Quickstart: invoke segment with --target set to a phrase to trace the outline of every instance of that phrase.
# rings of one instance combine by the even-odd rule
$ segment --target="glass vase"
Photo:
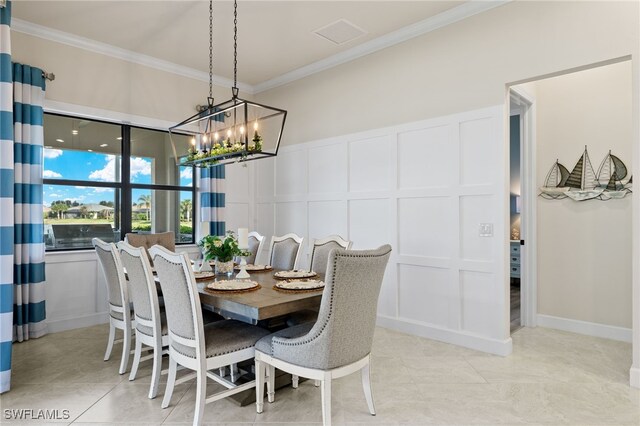
[[[232,260],[225,262],[220,261],[216,259],[215,264],[215,273],[218,275],[226,275],[227,277],[231,277],[233,273],[234,267],[234,261]]]

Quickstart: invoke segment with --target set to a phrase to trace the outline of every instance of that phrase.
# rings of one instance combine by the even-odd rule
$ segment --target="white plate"
[[[289,290],[306,290],[319,289],[324,287],[325,283],[319,280],[288,280],[276,283],[275,286],[278,288]]]
[[[217,281],[207,284],[207,288],[218,291],[246,290],[254,288],[258,286],[258,282],[247,280],[225,280],[221,281]]]
[[[194,275],[196,279],[202,279],[211,278],[215,276],[215,273],[213,272],[194,272]]]
[[[247,264],[245,267],[247,272],[256,271],[261,271],[270,270],[273,268],[269,265],[261,265]],[[241,269],[240,265],[236,265],[234,270],[239,270]]]
[[[313,271],[297,270],[290,271],[279,271],[274,274],[274,277],[284,279],[298,279],[316,277],[317,273]]]

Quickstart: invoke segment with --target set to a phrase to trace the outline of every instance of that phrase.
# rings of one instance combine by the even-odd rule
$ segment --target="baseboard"
[[[548,315],[537,314],[537,325],[541,327],[551,328],[591,336],[632,343],[632,329],[577,320],[557,317]]]
[[[512,351],[512,342],[511,338],[503,340],[494,339],[462,331],[458,331],[406,320],[379,315],[376,320],[378,326],[414,335],[464,347],[484,352],[502,356],[510,355]]]
[[[64,331],[96,325],[103,324],[108,322],[108,314],[105,312],[76,317],[54,320],[47,320],[48,333],[54,333]]]
[[[640,368],[631,367],[630,372],[630,386],[636,388],[640,388]]]

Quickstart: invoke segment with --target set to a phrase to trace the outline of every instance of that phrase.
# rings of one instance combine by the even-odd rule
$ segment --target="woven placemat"
[[[263,287],[259,284],[255,287],[247,289],[233,290],[215,290],[211,289],[206,286],[204,288],[205,291],[215,294],[234,294],[250,292],[258,290]]]
[[[307,289],[286,289],[278,287],[275,284],[272,288],[277,291],[290,294],[303,293],[307,293],[320,291],[324,290],[324,286],[319,288]]]

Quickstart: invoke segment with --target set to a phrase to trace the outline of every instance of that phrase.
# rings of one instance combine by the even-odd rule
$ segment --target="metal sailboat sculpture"
[[[632,192],[632,175],[626,182],[622,182],[628,176],[628,169],[622,161],[610,151],[600,165],[597,174],[595,173],[585,145],[585,150],[570,173],[557,159],[545,178],[544,186],[540,188],[540,196],[549,199],[560,199],[568,197],[577,201],[582,201],[596,198],[601,200],[620,199]]]
[[[566,198],[567,197],[565,193],[568,189],[565,184],[570,174],[567,168],[556,160],[545,178],[544,186],[540,188],[541,193],[540,195],[545,198],[552,199]]]
[[[632,181],[632,177],[625,183],[621,182],[626,178],[628,171],[624,163],[616,156],[609,152],[601,164],[598,170],[597,177],[598,185],[606,190],[602,194],[605,199],[617,199],[622,198],[632,191],[630,188]]]
[[[589,157],[586,145],[585,150],[573,169],[566,181],[565,184],[569,189],[565,194],[576,201],[581,201],[596,198],[600,196],[604,192],[604,188],[600,187],[594,170]]]

